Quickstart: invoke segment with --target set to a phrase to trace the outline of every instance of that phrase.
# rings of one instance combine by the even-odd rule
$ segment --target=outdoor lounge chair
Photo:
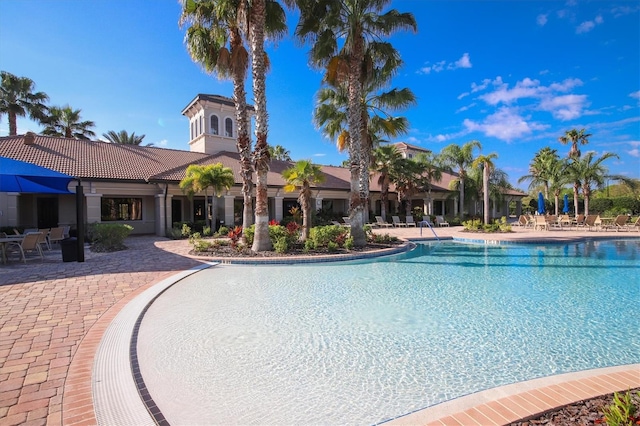
[[[436,224],[438,227],[442,227],[444,226],[449,227],[449,223],[447,222],[446,221],[443,216],[436,216]]]
[[[613,224],[614,229],[615,228],[616,232],[621,230],[624,231],[629,231],[627,224],[629,220],[629,216],[625,215],[618,215],[614,221]]]
[[[430,216],[423,216],[422,218],[422,222],[427,225],[431,227],[433,227],[433,224],[430,219]]]
[[[399,216],[392,216],[393,226],[396,227],[405,227],[408,225],[405,223],[400,221]]]
[[[549,229],[547,221],[545,217],[545,216],[540,215],[536,215],[535,217],[534,215],[534,230],[543,229],[547,230]]]
[[[49,245],[51,246],[55,243],[60,243],[64,238],[64,228],[62,227],[58,227],[56,228],[51,228],[48,239],[49,241]]]
[[[42,234],[38,232],[33,232],[25,235],[23,239],[19,242],[12,242],[8,243],[7,248],[9,252],[7,255],[12,252],[19,254],[21,260],[25,263],[27,259],[26,255],[32,253],[38,256],[42,261],[44,257],[39,243],[38,242]]]
[[[517,221],[513,223],[514,226],[525,227],[527,226],[528,222],[528,220],[526,216],[522,215],[520,215]]]
[[[601,221],[599,215],[587,215],[585,219],[585,225],[583,225],[589,229],[587,230],[592,230],[592,228],[597,231],[599,227],[601,227],[602,222]]]
[[[376,225],[387,228],[388,227],[392,227],[393,225],[387,222],[380,216],[375,216],[376,220]]]
[[[413,227],[417,227],[417,226],[412,215],[407,215],[405,221],[406,219],[406,225],[407,227],[411,226]]]
[[[630,231],[635,230],[640,232],[640,216],[632,223],[627,223],[627,229]]]
[[[576,228],[583,227],[585,226],[585,219],[586,219],[584,214],[580,214],[576,217],[575,222]]]

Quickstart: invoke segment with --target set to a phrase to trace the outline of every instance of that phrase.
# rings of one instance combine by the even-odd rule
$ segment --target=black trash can
[[[63,262],[76,262],[78,258],[77,242],[77,238],[73,237],[71,238],[67,238],[60,241]]]

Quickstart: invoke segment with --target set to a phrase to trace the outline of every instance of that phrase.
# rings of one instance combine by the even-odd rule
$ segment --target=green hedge
[[[88,237],[92,243],[91,250],[98,252],[112,252],[126,249],[123,243],[126,238],[134,228],[127,224],[101,223],[94,223],[89,225],[87,231]]]

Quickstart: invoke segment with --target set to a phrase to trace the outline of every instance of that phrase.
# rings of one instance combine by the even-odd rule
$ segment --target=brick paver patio
[[[0,425],[47,425],[95,424],[91,394],[91,371],[94,354],[106,327],[120,310],[139,293],[165,278],[201,263],[187,256],[189,247],[187,241],[171,241],[155,236],[130,237],[127,241],[128,250],[114,253],[93,253],[86,249],[84,263],[62,263],[60,249],[47,252],[45,261],[31,261],[25,265],[14,261],[6,265],[0,264]],[[539,237],[561,239],[597,235],[589,232],[537,232],[520,230],[506,238],[511,239]],[[419,237],[419,229],[382,230],[406,238]],[[437,229],[440,238],[456,234],[461,228]],[[429,238],[429,230],[423,230],[424,236]],[[629,233],[628,236],[637,237],[637,233]]]

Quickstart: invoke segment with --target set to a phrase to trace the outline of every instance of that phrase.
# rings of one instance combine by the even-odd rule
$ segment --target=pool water
[[[497,386],[560,373],[640,362],[640,309],[640,240],[613,240],[554,245],[512,245],[490,246],[449,242],[421,244],[411,252],[383,259],[340,264],[317,264],[293,266],[218,266],[198,273],[174,285],[152,304],[141,323],[137,352],[142,375],[155,402],[171,424],[374,424],[450,399]]]

